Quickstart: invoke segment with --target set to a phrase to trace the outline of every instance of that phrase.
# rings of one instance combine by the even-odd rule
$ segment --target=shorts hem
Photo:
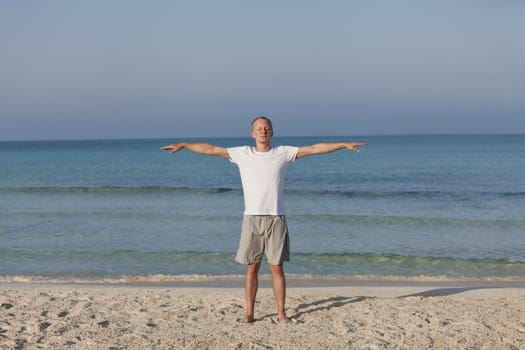
[[[262,259],[259,259],[261,260],[251,262],[251,261],[247,259],[235,258],[235,261],[240,264],[244,265],[248,265],[260,263],[262,262]],[[268,263],[272,265],[281,265],[285,262],[289,262],[290,260],[289,258],[285,258],[285,259],[280,260],[280,262],[276,263],[273,262],[268,260]]]

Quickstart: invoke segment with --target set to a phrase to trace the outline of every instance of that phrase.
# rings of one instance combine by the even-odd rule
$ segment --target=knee
[[[253,274],[257,274],[259,270],[260,266],[260,263],[254,263],[256,264],[251,264],[247,265],[247,273]]]
[[[270,269],[272,273],[272,274],[276,275],[280,275],[284,274],[284,270],[283,265],[275,265],[269,264]]]

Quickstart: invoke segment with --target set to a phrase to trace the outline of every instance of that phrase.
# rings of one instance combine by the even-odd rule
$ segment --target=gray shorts
[[[242,231],[238,250],[235,259],[238,262],[242,264],[252,264],[261,262],[264,253],[265,253],[269,263],[273,265],[280,265],[285,261],[289,261],[290,249],[287,224],[284,215],[245,215],[243,218]]]

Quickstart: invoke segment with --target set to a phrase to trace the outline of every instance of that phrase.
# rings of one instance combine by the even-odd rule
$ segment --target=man
[[[285,146],[271,147],[271,140],[273,133],[272,123],[267,117],[259,116],[252,121],[251,137],[255,140],[255,147],[246,146],[226,148],[205,143],[182,143],[167,145],[160,149],[170,151],[170,155],[184,149],[201,154],[218,156],[226,158],[239,166],[244,196],[245,209],[244,213],[240,243],[235,260],[247,266],[245,283],[246,303],[246,314],[242,321],[249,324],[254,321],[254,309],[258,285],[258,273],[264,252],[266,254],[272,275],[272,285],[278,313],[278,320],[281,324],[290,322],[285,311],[286,284],[283,266],[283,261],[289,261],[289,244],[288,231],[283,209],[283,187],[285,174],[289,163],[307,156],[324,154],[346,148],[354,152],[359,152],[358,147],[367,144],[359,142],[320,143],[301,147]]]

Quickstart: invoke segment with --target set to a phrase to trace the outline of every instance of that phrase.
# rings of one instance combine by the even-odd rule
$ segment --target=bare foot
[[[295,320],[285,316],[284,318],[278,318],[278,323],[281,324],[288,324],[297,322]]]
[[[244,318],[239,320],[239,322],[249,324],[247,323],[251,323],[255,322],[255,320],[253,316],[246,315],[245,317],[244,315]]]

